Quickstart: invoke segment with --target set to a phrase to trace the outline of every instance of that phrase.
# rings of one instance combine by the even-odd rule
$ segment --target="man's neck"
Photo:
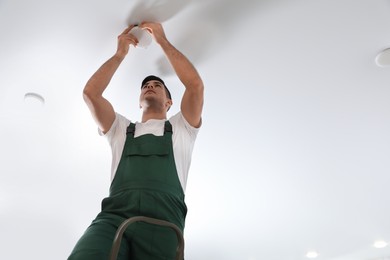
[[[151,112],[146,112],[144,111],[142,115],[142,123],[144,123],[149,120],[152,119],[156,119],[160,120],[162,119],[166,119],[166,112],[155,112],[149,111]]]

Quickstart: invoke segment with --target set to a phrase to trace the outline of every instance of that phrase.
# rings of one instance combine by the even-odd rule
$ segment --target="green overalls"
[[[122,155],[114,179],[111,184],[109,197],[102,200],[102,210],[77,243],[71,255],[67,260],[107,260],[109,255],[116,230],[125,219],[135,216],[145,216],[168,221],[175,224],[183,231],[187,209],[184,200],[184,193],[178,177],[173,153],[172,136],[172,127],[169,121],[165,121],[164,136],[156,136],[148,134],[134,138],[135,126],[132,122],[127,129],[127,136]],[[141,222],[131,224],[124,234],[118,260],[171,260],[175,258],[177,243],[176,234],[169,227],[161,227]]]

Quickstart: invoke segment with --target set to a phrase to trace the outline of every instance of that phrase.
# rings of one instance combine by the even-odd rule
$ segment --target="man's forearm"
[[[116,71],[123,60],[125,56],[117,55],[117,54],[113,56],[102,65],[93,75],[88,81],[84,89],[84,94],[91,96],[101,96],[107,87]]]
[[[163,40],[159,43],[164,52],[179,78],[186,88],[191,87],[189,88],[203,87],[202,79],[193,65],[187,58],[187,57],[178,50],[167,40]]]

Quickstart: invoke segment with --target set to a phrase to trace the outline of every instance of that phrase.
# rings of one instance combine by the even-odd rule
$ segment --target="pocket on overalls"
[[[169,153],[169,144],[162,142],[157,142],[153,143],[145,142],[147,143],[134,144],[127,149],[126,154],[128,156],[145,156],[156,155],[161,156],[168,155]]]

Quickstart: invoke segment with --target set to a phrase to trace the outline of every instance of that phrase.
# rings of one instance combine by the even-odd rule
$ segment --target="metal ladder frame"
[[[137,216],[128,219],[123,222],[118,229],[114,238],[113,245],[111,251],[109,260],[116,260],[119,252],[120,247],[123,234],[129,225],[135,222],[139,222],[140,221],[145,222],[151,224],[162,226],[169,227],[175,231],[178,241],[178,245],[176,251],[176,256],[175,260],[184,260],[184,240],[183,235],[180,229],[174,224],[167,221],[152,218],[141,216]]]

